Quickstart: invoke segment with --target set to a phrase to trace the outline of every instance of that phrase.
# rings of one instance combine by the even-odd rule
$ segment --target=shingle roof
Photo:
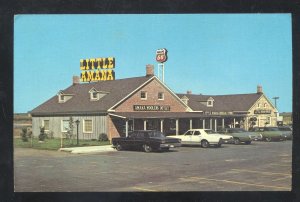
[[[64,90],[61,91],[65,94],[75,94],[72,98],[64,103],[58,103],[58,99],[57,94],[44,103],[29,112],[33,115],[44,114],[53,114],[76,113],[100,113],[107,112],[108,109],[147,81],[154,77],[150,77],[144,76],[142,77],[138,77],[122,79],[110,81],[103,81],[91,83],[85,83],[72,85]],[[90,101],[89,90],[94,87],[98,91],[105,91],[109,93],[97,101]]]
[[[197,111],[210,111],[219,112],[240,111],[248,111],[254,104],[262,95],[262,94],[257,93],[254,93],[250,94],[244,94],[222,95],[206,95],[184,94],[177,94],[180,98],[184,96],[188,97],[188,105],[192,110]],[[204,104],[200,103],[208,100],[211,96],[214,100],[213,107],[208,107]]]

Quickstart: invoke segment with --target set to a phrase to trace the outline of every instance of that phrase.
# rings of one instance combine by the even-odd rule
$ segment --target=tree
[[[74,122],[72,117],[70,117],[69,120],[69,129],[68,127],[67,133],[70,138],[70,144],[73,144],[74,134]]]

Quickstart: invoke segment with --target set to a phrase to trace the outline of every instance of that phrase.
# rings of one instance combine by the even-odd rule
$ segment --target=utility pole
[[[275,103],[275,107],[277,110],[277,99],[279,99],[279,97],[275,97],[271,98],[274,99]]]

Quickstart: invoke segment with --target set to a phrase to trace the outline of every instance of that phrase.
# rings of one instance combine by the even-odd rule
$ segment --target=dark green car
[[[252,128],[251,131],[256,132],[258,134],[262,135],[262,140],[264,140],[268,142],[273,141],[278,141],[285,140],[283,133],[277,128],[279,127],[254,127],[256,128]]]
[[[242,128],[225,128],[218,132],[220,133],[230,135],[233,137],[233,141],[232,143],[236,144],[240,144],[242,142],[246,144],[251,144],[252,140],[259,140],[263,137],[258,134],[251,132],[249,132]]]

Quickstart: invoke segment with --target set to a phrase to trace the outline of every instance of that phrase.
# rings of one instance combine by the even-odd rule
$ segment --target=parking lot
[[[174,149],[168,152],[160,152],[146,153],[139,151],[118,151],[89,154],[72,154],[65,152],[33,150],[17,148],[14,153],[15,192],[75,192],[79,191],[92,192],[105,192],[118,191],[123,192],[140,191],[145,192],[168,191],[291,191],[292,141],[283,142],[254,142],[250,145],[224,145],[220,148],[182,147]]]

